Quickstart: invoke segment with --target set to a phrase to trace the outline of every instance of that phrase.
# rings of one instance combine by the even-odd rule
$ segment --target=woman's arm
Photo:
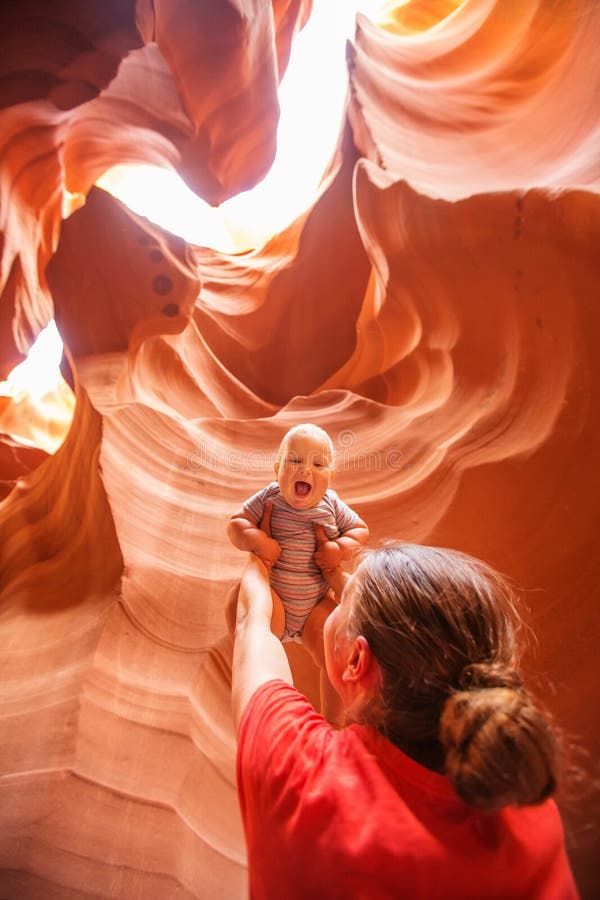
[[[281,679],[292,685],[292,676],[287,656],[280,641],[270,630],[270,626],[273,604],[268,573],[266,567],[256,555],[251,553],[241,581],[236,618],[232,672],[232,707],[235,731],[237,735],[241,718],[248,701],[262,684],[275,679]]]

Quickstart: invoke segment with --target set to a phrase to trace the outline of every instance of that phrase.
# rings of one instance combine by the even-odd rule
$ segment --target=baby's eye
[[[314,466],[319,468],[323,467],[323,463],[317,462],[315,462]]]

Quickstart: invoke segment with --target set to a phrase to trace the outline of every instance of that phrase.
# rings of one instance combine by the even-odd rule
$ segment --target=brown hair
[[[382,691],[361,719],[374,725],[407,754],[432,769],[446,773],[459,795],[469,804],[489,811],[511,804],[525,805],[543,802],[556,788],[557,745],[551,725],[522,685],[517,669],[517,637],[521,624],[510,588],[496,572],[480,561],[456,551],[400,543],[367,553],[356,572],[348,628],[366,638],[382,670]]]

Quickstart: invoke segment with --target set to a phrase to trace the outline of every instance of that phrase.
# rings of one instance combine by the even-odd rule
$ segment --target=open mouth
[[[311,486],[309,483],[302,481],[296,481],[294,487],[296,497],[301,498],[307,497],[311,490]]]

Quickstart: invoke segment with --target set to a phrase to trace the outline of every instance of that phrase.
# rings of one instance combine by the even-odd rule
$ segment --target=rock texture
[[[224,521],[242,499],[271,478],[272,452],[290,424],[311,419],[328,429],[338,449],[337,489],[369,522],[374,540],[393,537],[453,546],[485,557],[521,585],[538,642],[526,659],[527,675],[584,752],[584,794],[562,800],[571,857],[583,896],[598,896],[593,778],[600,742],[597,708],[598,458],[600,227],[598,115],[600,8],[594,0],[433,0],[391,5],[379,26],[361,16],[349,53],[348,123],[313,207],[255,252],[233,257],[186,244],[137,217],[92,184],[112,164],[140,161],[175,167],[213,205],[259,181],[273,158],[278,109],[276,91],[295,34],[310,13],[311,0],[104,0],[23,0],[0,9],[0,379],[18,362],[39,330],[54,316],[66,345],[65,373],[75,392],[76,411],[67,439],[53,456],[19,441],[10,399],[0,397],[0,666],[1,670],[0,895],[4,898],[240,898],[245,896],[245,853],[234,784],[234,744],[229,711],[230,646],[222,615],[223,600],[244,562],[226,540]],[[314,697],[316,677],[298,647],[292,662],[301,685]]]

